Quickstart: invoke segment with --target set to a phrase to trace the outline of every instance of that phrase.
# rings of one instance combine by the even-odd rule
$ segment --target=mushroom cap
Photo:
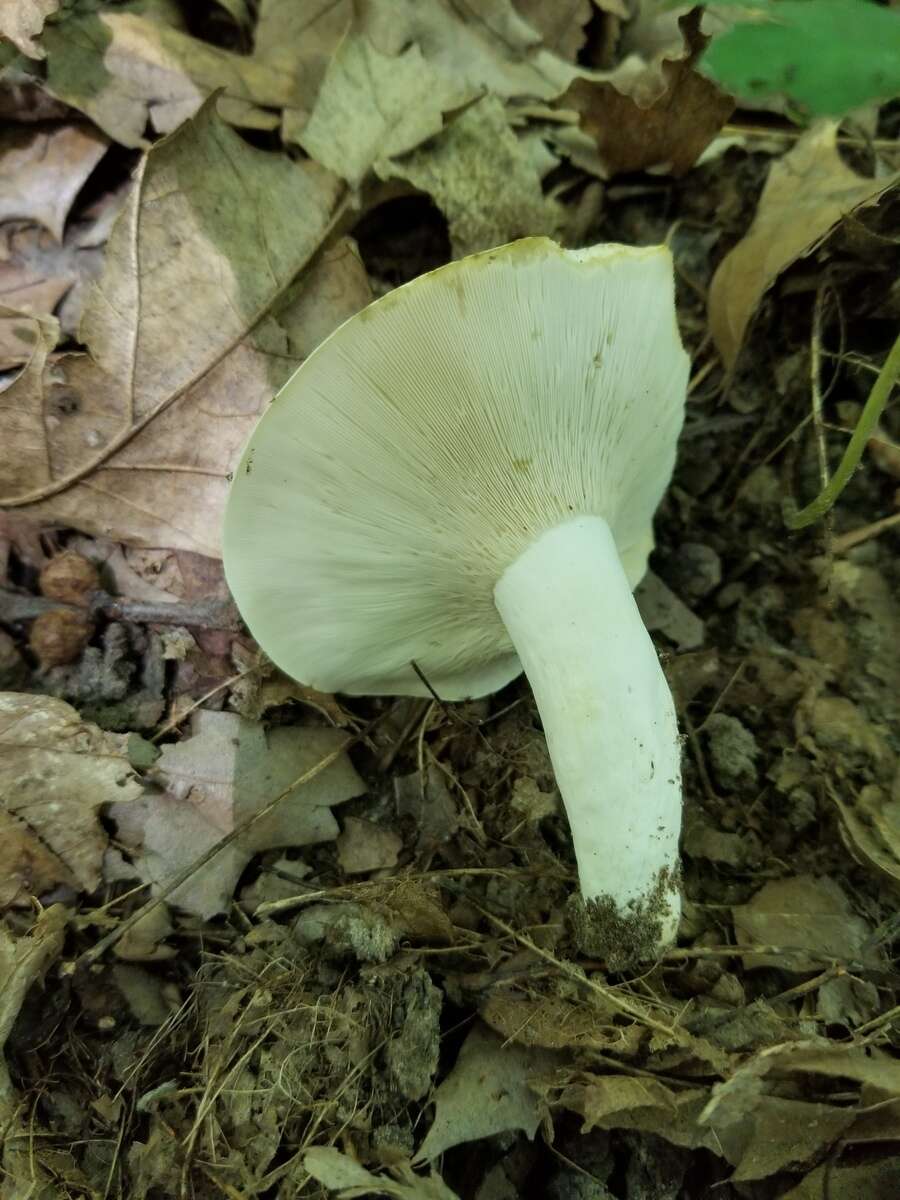
[[[688,364],[676,326],[671,255],[665,247],[634,248],[610,243],[568,252],[547,238],[529,238],[453,262],[401,286],[346,321],[310,355],[280,391],[251,436],[231,485],[224,523],[224,562],[228,583],[253,636],[278,667],[309,686],[353,694],[429,694],[410,663],[415,662],[438,695],[451,701],[488,694],[514,679],[521,667],[493,601],[494,588],[507,566],[543,531],[580,513],[603,516],[612,530],[631,587],[640,582],[653,541],[651,519],[671,476],[684,410]]]

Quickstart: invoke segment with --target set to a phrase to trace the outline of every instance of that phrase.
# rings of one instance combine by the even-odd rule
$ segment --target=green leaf
[[[730,30],[715,37],[699,62],[701,69],[724,88],[750,102],[781,93],[807,114],[839,116],[870,101],[888,99],[900,94],[900,12],[865,0],[759,0],[751,6],[738,0],[722,0],[714,9],[741,7],[744,11]]]

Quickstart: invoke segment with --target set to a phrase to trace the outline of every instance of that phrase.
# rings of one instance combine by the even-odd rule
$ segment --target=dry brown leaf
[[[41,34],[46,18],[57,11],[60,6],[60,0],[0,0],[0,37],[10,40],[22,54],[33,59],[43,59],[44,51],[35,39]]]
[[[734,100],[693,68],[708,39],[699,33],[700,9],[681,19],[685,47],[678,58],[664,57],[649,65],[639,60],[628,60],[601,82],[583,78],[574,81],[559,101],[560,108],[572,107],[579,113],[581,129],[594,140],[605,178],[646,169],[678,176],[688,171],[734,110]]]
[[[726,256],[717,268],[709,290],[709,328],[726,368],[734,366],[747,329],[762,298],[781,273],[797,259],[813,250],[842,218],[864,205],[873,203],[900,178],[900,171],[876,178],[862,177],[843,162],[837,147],[837,122],[821,121],[806,132],[783,158],[774,161],[759,200],[756,215],[748,233]]]
[[[543,194],[540,174],[527,150],[510,128],[504,106],[496,96],[488,96],[467,108],[435,139],[399,160],[376,164],[381,177],[405,179],[416,188],[431,195],[448,220],[454,255],[461,256],[501,244],[524,235],[557,234],[563,214],[557,202]]]
[[[777,954],[744,954],[743,961],[746,969],[768,966],[799,972],[811,971],[829,959],[850,962],[873,958],[865,946],[871,931],[866,922],[854,914],[847,896],[834,879],[805,875],[767,882],[747,904],[732,908],[738,945],[768,945],[780,947]]]
[[[0,924],[0,1125],[4,1134],[0,1151],[0,1162],[6,1182],[17,1177],[16,1159],[30,1156],[25,1129],[19,1130],[21,1104],[13,1091],[3,1052],[14,1023],[22,1007],[30,986],[41,978],[61,952],[68,911],[63,905],[54,905],[39,912],[35,925],[25,937],[14,937]],[[34,1170],[24,1169],[21,1177],[30,1179],[29,1191],[33,1192]]]
[[[346,740],[340,731],[311,727],[280,727],[269,731],[234,714],[200,710],[192,719],[191,736],[181,743],[165,746],[153,770],[165,793],[146,795],[139,803],[113,807],[109,812],[118,825],[119,839],[131,853],[138,876],[158,890],[222,839],[254,816]],[[345,755],[307,783],[289,793],[273,812],[257,821],[171,894],[171,902],[204,919],[224,910],[230,902],[238,878],[254,853],[274,847],[307,845],[335,839],[339,830],[330,807],[361,793],[365,788]]]
[[[853,1162],[846,1164],[829,1160],[814,1169],[797,1186],[782,1194],[781,1200],[823,1200],[824,1196],[831,1200],[895,1200],[900,1193],[900,1165],[895,1154],[889,1152],[887,1157],[870,1161]]]
[[[226,492],[228,474],[260,412],[300,358],[369,297],[365,271],[347,242],[320,257],[298,284],[298,277],[330,228],[341,193],[339,181],[310,162],[296,163],[254,150],[227,128],[208,105],[194,120],[150,151],[140,163],[135,183],[110,238],[103,275],[88,297],[80,332],[89,353],[62,356],[41,385],[33,369],[12,384],[0,414],[0,436],[12,450],[0,466],[1,503],[26,509],[27,515],[137,544],[219,554],[219,516]]]
[[[549,1069],[554,1061],[550,1053],[507,1044],[482,1025],[477,1024],[468,1035],[450,1072],[434,1093],[435,1115],[431,1128],[412,1162],[419,1163],[434,1159],[451,1147],[506,1131],[521,1130],[531,1139],[534,1135],[546,1111],[545,1103],[529,1088],[529,1078],[532,1072]]]
[[[107,143],[103,136],[89,127],[68,125],[47,130],[33,127],[8,131],[0,144],[0,222],[15,219],[36,221],[50,231],[58,241],[62,241],[66,219],[76,196],[106,151]]]
[[[58,325],[54,318],[33,316],[29,313],[0,305],[0,371],[16,367],[23,368],[16,380],[19,394],[28,395],[40,392],[42,373],[49,353],[55,344],[58,330]],[[27,419],[28,413],[20,413],[21,423],[14,433],[33,429]],[[16,414],[10,413],[7,420],[17,426]],[[0,401],[0,420],[7,401]],[[40,438],[40,432],[35,429],[33,434]],[[0,386],[0,396],[5,390]]]
[[[442,130],[444,112],[460,105],[470,96],[454,79],[435,72],[416,44],[395,56],[382,55],[361,32],[347,34],[329,63],[312,114],[296,140],[314,159],[358,188],[374,164],[403,155]]]
[[[612,1007],[606,1013],[595,1003],[596,997],[579,1004],[551,996],[527,996],[494,988],[478,1011],[486,1024],[505,1039],[529,1047],[535,1046],[547,1049],[593,1049],[627,1058],[634,1057],[645,1038],[646,1030],[638,1024],[616,1024]]]
[[[344,821],[344,826],[336,842],[339,864],[344,874],[359,874],[396,866],[403,843],[403,839],[393,831],[361,818],[347,817]]]
[[[312,110],[328,65],[350,26],[354,8],[352,0],[336,0],[324,5],[310,5],[293,0],[261,0],[254,33],[254,56],[262,64],[268,64],[279,73],[292,73],[295,78],[293,100],[284,111],[282,121],[283,135],[286,141],[296,141],[305,125]]]
[[[294,73],[269,62],[259,62],[252,56],[236,54],[200,40],[151,15],[108,10],[99,12],[72,12],[60,23],[46,27],[42,41],[47,57],[47,88],[51,93],[90,117],[110,138],[128,147],[142,147],[148,122],[157,133],[169,133],[194,115],[213,91],[224,89],[222,112],[235,123],[265,128],[277,127],[278,116],[260,111],[262,107],[279,109],[294,102]]]
[[[541,36],[544,46],[549,50],[567,60],[574,61],[585,42],[585,28],[594,11],[594,4],[589,0],[515,0],[516,10]],[[606,0],[598,6],[621,17],[628,16],[623,0]]]
[[[395,1178],[370,1172],[352,1158],[333,1147],[316,1147],[304,1153],[303,1164],[309,1174],[331,1191],[335,1191],[339,1200],[355,1200],[371,1196],[387,1196],[395,1200],[459,1200],[457,1194],[450,1189],[433,1169],[428,1176],[417,1175],[408,1162],[393,1160],[390,1170]]]
[[[100,883],[100,868],[108,839],[97,817],[101,806],[118,800],[124,809],[144,792],[127,757],[128,735],[111,734],[83,721],[70,705],[46,696],[0,693],[0,906],[26,903],[60,883],[90,891]]]
[[[577,72],[574,66],[542,46],[540,34],[518,13],[511,0],[479,0],[478,6],[460,6],[449,0],[375,0],[365,7],[361,27],[381,54],[396,55],[411,43],[420,46],[431,68],[438,74],[454,79],[472,95],[493,94],[504,99],[521,96],[547,99],[555,97],[566,88]]]

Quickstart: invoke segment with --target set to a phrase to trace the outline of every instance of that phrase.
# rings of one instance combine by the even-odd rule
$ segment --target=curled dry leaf
[[[108,838],[97,817],[100,807],[118,801],[123,808],[143,792],[127,756],[128,735],[111,734],[81,720],[76,710],[62,701],[44,696],[4,693],[0,696],[0,906],[26,903],[59,884],[88,891],[99,885],[101,865]]]
[[[103,136],[89,127],[69,125],[50,129],[31,127],[8,130],[0,143],[0,222],[14,219],[35,221],[51,232],[57,241],[62,241],[65,222],[74,199],[105,153],[108,143]]]
[[[234,714],[200,711],[193,716],[191,736],[181,743],[165,746],[154,768],[154,776],[165,790],[162,794],[147,794],[138,804],[117,806],[109,812],[118,825],[119,839],[132,855],[137,875],[158,890],[224,838],[262,812],[264,808],[343,743],[345,735],[335,730],[310,727],[282,727],[268,731]],[[301,846],[335,839],[339,830],[330,807],[362,793],[364,786],[347,758],[343,755],[304,785],[290,791],[271,813],[257,820],[171,894],[172,902],[200,917],[208,918],[228,907],[238,878],[255,852],[280,846]]]
[[[43,59],[44,51],[36,40],[40,35],[47,17],[56,12],[60,6],[60,0],[0,0],[0,37],[8,39],[25,56],[34,59]]]
[[[872,179],[860,175],[844,163],[837,148],[838,122],[821,121],[804,133],[790,152],[772,164],[750,230],[719,264],[709,290],[709,327],[726,368],[734,366],[748,326],[762,298],[781,273],[796,260],[812,251],[841,219],[862,206],[873,203],[900,178],[900,171]]]
[[[574,81],[559,102],[560,106],[574,108],[579,114],[581,128],[595,141],[604,177],[642,170],[652,170],[677,176],[688,171],[734,110],[734,100],[695,69],[695,63],[709,39],[700,33],[700,11],[699,7],[680,20],[685,45],[677,58],[661,55],[649,63],[631,56],[601,81],[584,78]]]
[[[226,492],[228,474],[258,416],[299,358],[369,298],[365,272],[348,242],[334,247],[297,281],[330,228],[343,194],[337,179],[311,162],[297,163],[255,151],[221,122],[210,105],[176,134],[155,146],[141,161],[134,186],[110,236],[103,276],[88,298],[80,331],[89,353],[64,355],[41,377],[46,343],[7,392],[0,416],[0,437],[10,450],[0,466],[0,504],[24,508],[28,515],[138,544],[187,549],[217,557],[219,516]]]

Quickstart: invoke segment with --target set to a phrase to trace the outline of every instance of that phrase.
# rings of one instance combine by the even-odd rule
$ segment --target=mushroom
[[[225,517],[224,555],[227,580],[251,632],[275,664],[307,686],[353,694],[427,695],[429,688],[448,701],[494,693],[524,670],[532,687],[571,830],[580,884],[575,926],[583,949],[623,964],[651,958],[674,938],[679,918],[680,745],[672,696],[632,595],[653,545],[651,518],[670,479],[684,410],[688,362],[676,327],[672,264],[667,248],[607,244],[567,251],[546,238],[528,238],[451,263],[392,291],[344,323],[294,373],[256,427],[233,478]]]

